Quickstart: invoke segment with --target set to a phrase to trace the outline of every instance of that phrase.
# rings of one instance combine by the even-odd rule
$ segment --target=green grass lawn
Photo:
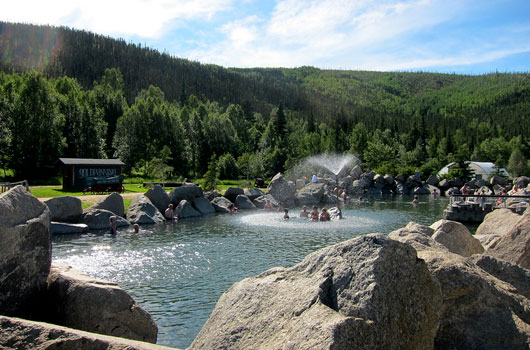
[[[76,196],[83,197],[81,196],[93,194],[89,192],[85,193],[81,191],[63,191],[62,186],[31,186],[30,190],[33,195],[38,198],[48,198],[62,196]],[[142,184],[124,184],[125,189],[125,193],[143,193],[147,192],[148,188],[142,186]]]

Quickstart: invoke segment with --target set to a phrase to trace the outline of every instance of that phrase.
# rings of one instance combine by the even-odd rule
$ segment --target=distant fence
[[[8,182],[0,183],[0,193],[2,193],[18,185],[22,185],[26,188],[25,189],[29,191],[29,185],[27,180],[22,180],[24,181],[12,182]]]

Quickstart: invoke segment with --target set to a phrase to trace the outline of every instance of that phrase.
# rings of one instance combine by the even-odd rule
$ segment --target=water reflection
[[[416,208],[411,205],[412,198],[370,197],[367,203],[353,203],[343,210],[345,220],[313,223],[294,217],[298,214],[297,210],[291,211],[292,220],[286,221],[282,219],[283,213],[269,212],[245,212],[232,216],[212,216],[206,218],[183,220],[176,225],[162,225],[142,228],[137,235],[129,229],[120,231],[114,236],[104,233],[59,236],[53,238],[53,260],[70,265],[94,277],[117,282],[131,294],[155,319],[159,327],[158,344],[184,348],[188,346],[203,325],[221,294],[235,282],[276,266],[291,266],[316,249],[348,239],[361,234],[375,232],[387,233],[412,221],[429,225],[440,218],[448,201],[444,199],[420,198],[420,203]]]

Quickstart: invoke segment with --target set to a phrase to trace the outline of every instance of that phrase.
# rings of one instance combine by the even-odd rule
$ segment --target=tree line
[[[127,172],[153,176],[202,177],[214,161],[221,178],[267,177],[290,168],[306,157],[326,152],[353,153],[361,159],[366,167],[381,173],[411,173],[417,168],[425,175],[435,173],[448,162],[468,160],[491,161],[502,167],[507,167],[515,175],[527,174],[530,145],[525,134],[514,129],[504,130],[502,125],[505,121],[490,122],[467,116],[462,118],[459,127],[452,128],[449,116],[433,123],[427,114],[414,115],[409,130],[404,130],[396,123],[380,124],[352,118],[341,108],[331,120],[319,120],[312,114],[286,109],[283,103],[278,103],[267,116],[257,112],[249,105],[229,104],[225,106],[218,102],[190,95],[183,99],[169,100],[160,88],[152,85],[140,91],[132,103],[128,103],[125,96],[123,76],[118,68],[106,69],[101,79],[94,82],[91,88],[85,89],[76,79],[68,77],[48,78],[42,73],[34,71],[23,73],[0,73],[0,161],[3,168],[13,169],[17,177],[27,178],[44,177],[52,174],[57,170],[53,167],[59,157],[99,158],[119,157],[126,163]],[[515,105],[529,102],[517,100]],[[521,123],[519,130],[525,129]]]
[[[130,172],[153,173],[157,169],[169,169],[178,176],[199,176],[206,171],[213,154],[220,166],[221,176],[262,176],[288,168],[306,156],[326,152],[350,152],[359,156],[367,166],[387,173],[406,172],[418,167],[426,174],[434,172],[449,162],[463,159],[495,162],[500,166],[508,166],[512,155],[522,164],[530,157],[528,136],[530,132],[530,75],[522,73],[473,76],[418,72],[383,72],[323,70],[312,67],[236,69],[204,64],[174,57],[140,45],[63,27],[38,26],[0,22],[0,68],[1,74],[0,119],[1,165],[15,170],[19,176],[50,173],[57,157],[122,157]]]

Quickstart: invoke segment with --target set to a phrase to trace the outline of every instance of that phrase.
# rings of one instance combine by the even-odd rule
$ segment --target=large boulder
[[[321,202],[326,189],[325,183],[312,183],[307,185],[298,191],[295,198],[297,205],[315,205]]]
[[[466,226],[459,222],[442,219],[432,224],[430,227],[435,231],[432,237],[435,241],[445,246],[450,252],[467,257],[476,254],[480,254],[484,252],[484,248],[479,240],[473,237],[471,233]]]
[[[516,186],[520,187],[525,188],[530,184],[530,177],[526,176],[521,176],[513,179],[513,185]]]
[[[269,184],[266,193],[272,195],[276,201],[281,202],[286,207],[293,207],[295,204],[294,200],[296,192],[295,186],[291,184],[283,177],[281,173],[277,173],[273,178]]]
[[[71,196],[60,196],[44,201],[44,204],[46,204],[50,210],[51,219],[52,221],[67,222],[76,223],[79,219],[83,212],[81,199]]]
[[[413,194],[416,195],[430,195],[431,193],[430,185],[424,185],[426,186],[415,187],[413,190]]]
[[[110,228],[110,216],[116,216],[113,212],[107,210],[99,209],[93,209],[86,212],[82,215],[80,219],[80,223],[86,224],[90,230],[102,230]],[[123,227],[128,226],[131,224],[126,220],[118,215],[117,218],[117,227]]]
[[[23,186],[17,186],[12,189],[0,195],[0,314],[6,315],[23,316],[31,315],[35,307],[40,304],[39,294],[45,289],[47,276],[50,270],[51,260],[50,212],[47,206],[41,202],[30,193],[25,190]]]
[[[198,186],[194,185],[185,186],[177,187],[171,191],[169,195],[170,201],[172,203],[176,206],[183,200],[185,200],[191,203],[196,198],[204,196],[202,189]]]
[[[194,199],[192,203],[193,207],[197,210],[203,215],[211,214],[215,213],[216,210],[212,205],[209,200],[205,197],[198,197]]]
[[[507,181],[504,177],[497,175],[493,175],[490,179],[490,184],[493,186],[498,185],[502,186],[506,186],[508,182]]]
[[[224,195],[224,197],[228,199],[233,203],[234,203],[236,198],[238,195],[242,195],[244,194],[244,190],[242,188],[234,187],[228,187],[225,192]]]
[[[99,201],[91,207],[90,206],[89,210],[96,210],[100,209],[110,211],[115,215],[123,218],[125,214],[124,203],[123,198],[120,194],[116,193],[112,193]]]
[[[224,197],[216,197],[210,202],[216,212],[225,213],[229,213],[230,211],[229,206],[234,203],[231,202],[231,201]]]
[[[53,222],[52,220],[50,227],[50,228],[52,235],[75,234],[83,233],[88,232],[89,228],[86,224],[79,224],[60,222]]]
[[[245,189],[244,191],[244,195],[245,195],[251,200],[253,200],[265,194],[261,189],[257,188],[252,188],[248,189]]]
[[[350,175],[353,181],[359,179],[362,173],[362,169],[360,165],[355,165],[355,167],[351,170]]]
[[[256,207],[248,197],[244,195],[238,195],[236,198],[235,202],[235,206],[240,209],[245,210],[249,210],[256,209]]]
[[[426,262],[429,269],[442,288],[443,304],[441,311],[440,325],[435,340],[435,349],[526,349],[530,340],[530,306],[528,291],[530,283],[530,272],[509,263],[479,254],[466,258],[451,252],[417,229],[410,230],[405,228],[390,233],[389,237],[412,245],[418,253],[418,257]]]
[[[432,186],[438,186],[440,179],[435,175],[431,175],[427,178],[426,183]]]
[[[103,334],[156,343],[158,329],[152,317],[124,290],[117,284],[112,282],[94,279],[66,265],[53,264],[48,279],[48,304],[50,308],[47,321],[68,327]]]
[[[373,179],[373,186],[379,189],[381,189],[385,186],[386,182],[384,176],[380,174],[376,174]]]
[[[300,263],[290,268],[274,268],[254,278],[248,278],[235,284],[222,295],[208,320],[191,345],[189,349],[384,349],[432,349],[437,328],[442,299],[439,286],[432,278],[423,261],[417,258],[413,248],[379,235],[366,235],[320,250],[309,255]]]
[[[522,216],[515,213],[508,209],[500,208],[501,209],[496,209],[489,213],[485,216],[483,222],[479,226],[476,231],[476,235],[489,235],[494,234],[502,236],[509,232],[518,222]]]
[[[37,350],[59,349],[70,350],[86,350],[105,349],[112,350],[116,349],[131,350],[170,350],[170,348],[149,343],[87,332],[70,328],[39,322],[31,321],[15,318],[0,316],[0,349]]]
[[[409,194],[409,190],[408,187],[406,187],[404,183],[399,181],[395,180],[395,183],[396,193],[401,195],[405,195]]]
[[[267,199],[268,199],[274,207],[278,206],[278,203],[272,195],[268,194],[261,196],[252,201],[257,208],[263,209],[266,203]]]
[[[487,250],[486,254],[505,260],[523,267],[530,270],[530,209],[527,209],[517,222],[507,221],[505,225],[512,227],[509,230]]]
[[[355,193],[361,193],[366,189],[370,187],[375,175],[374,171],[369,170],[360,175],[360,177],[358,180],[354,180],[352,184],[352,192]]]
[[[151,202],[160,212],[160,213],[164,213],[168,207],[170,203],[170,199],[167,193],[164,188],[159,185],[155,185],[146,192],[145,195]]]
[[[188,200],[182,199],[179,203],[174,210],[175,216],[179,218],[180,219],[186,218],[197,217],[202,216],[201,212],[197,211]]]
[[[147,196],[143,195],[137,195],[132,201],[128,209],[127,214],[127,220],[132,224],[155,224],[162,223],[166,221],[164,217],[157,207],[153,204]]]

